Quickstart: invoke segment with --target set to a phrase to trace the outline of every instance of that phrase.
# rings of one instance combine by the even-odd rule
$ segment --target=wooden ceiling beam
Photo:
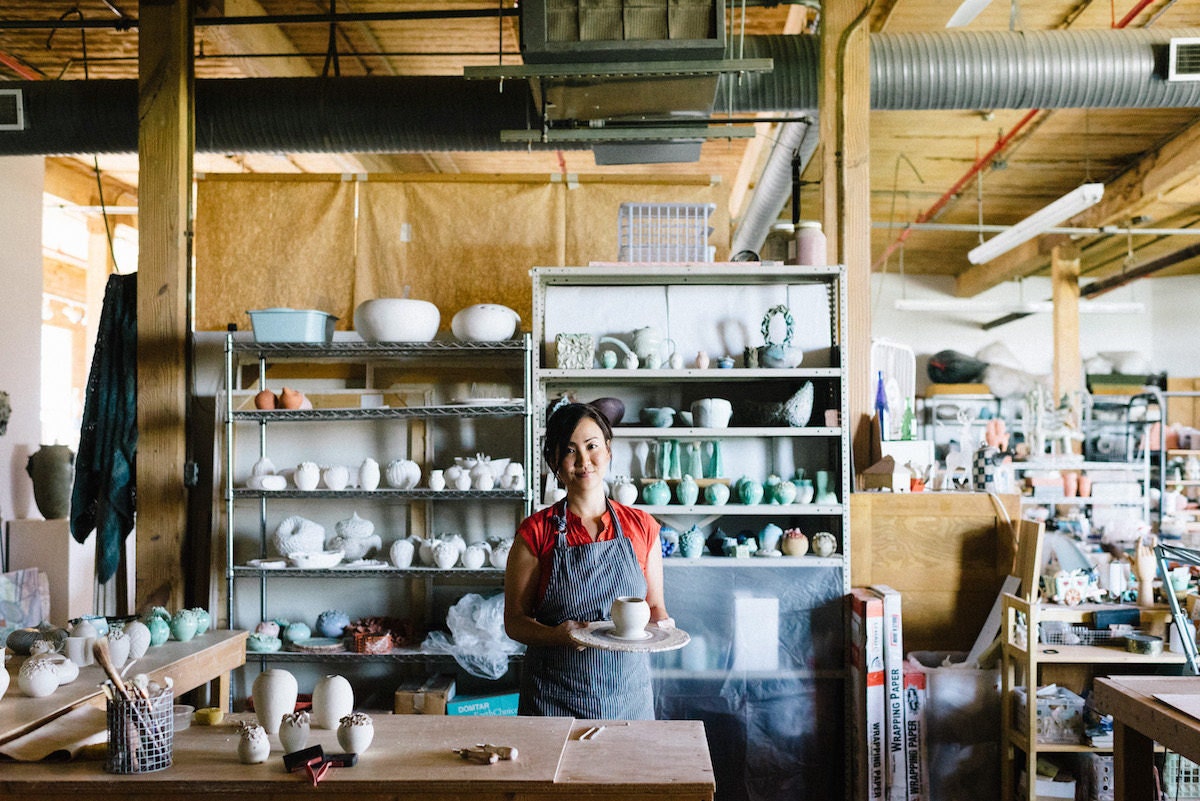
[[[1171,194],[1184,188],[1200,176],[1200,121],[1153,150],[1106,185],[1104,198],[1100,203],[1067,222],[1070,226],[1095,227],[1110,225],[1127,226],[1130,220],[1151,210],[1154,206],[1168,200]],[[1035,239],[987,263],[973,266],[960,273],[956,279],[955,294],[959,297],[972,297],[1003,282],[1030,275],[1046,268],[1049,262],[1046,251]]]

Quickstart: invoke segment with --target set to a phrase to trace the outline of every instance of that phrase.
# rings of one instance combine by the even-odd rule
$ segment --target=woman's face
[[[591,419],[583,417],[576,427],[571,437],[559,466],[560,478],[568,492],[590,489],[602,484],[611,456],[610,445],[605,440],[600,427]]]

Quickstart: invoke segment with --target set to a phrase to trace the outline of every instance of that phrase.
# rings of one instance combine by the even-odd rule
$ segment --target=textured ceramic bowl
[[[639,418],[643,425],[651,427],[668,427],[672,425],[674,421],[675,411],[672,407],[645,407],[639,413]]]
[[[356,309],[354,315],[355,330],[367,341],[410,342],[424,342],[432,340],[437,333],[440,322],[440,312],[437,306],[427,301],[404,298],[376,298],[361,303]]]
[[[331,551],[309,552],[292,552],[287,555],[288,560],[296,567],[311,569],[330,568],[340,563],[346,554],[341,549]]]

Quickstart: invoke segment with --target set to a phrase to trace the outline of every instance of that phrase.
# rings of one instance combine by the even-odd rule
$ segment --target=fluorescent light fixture
[[[947,23],[945,27],[949,28],[965,26],[974,20],[976,16],[980,13],[990,4],[991,0],[964,0]]]
[[[949,299],[930,298],[926,299],[895,299],[894,308],[901,311],[983,313],[993,314],[1026,313],[1043,313],[1053,311],[1054,305],[1052,301],[1009,302],[966,299]],[[1078,305],[1080,313],[1125,314],[1136,314],[1145,312],[1144,303],[1136,301],[1132,302],[1113,302],[1080,300]]]
[[[1102,183],[1090,183],[1082,185],[973,249],[966,255],[971,264],[983,264],[1071,218],[1099,202],[1103,196],[1104,188]]]

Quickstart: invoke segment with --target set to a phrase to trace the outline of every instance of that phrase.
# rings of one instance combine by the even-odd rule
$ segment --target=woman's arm
[[[559,646],[580,647],[569,636],[570,630],[584,628],[586,624],[580,621],[568,620],[556,626],[551,627],[538,622],[534,616],[540,576],[540,562],[523,537],[516,536],[506,564],[504,621],[506,633],[514,640],[532,646]]]

